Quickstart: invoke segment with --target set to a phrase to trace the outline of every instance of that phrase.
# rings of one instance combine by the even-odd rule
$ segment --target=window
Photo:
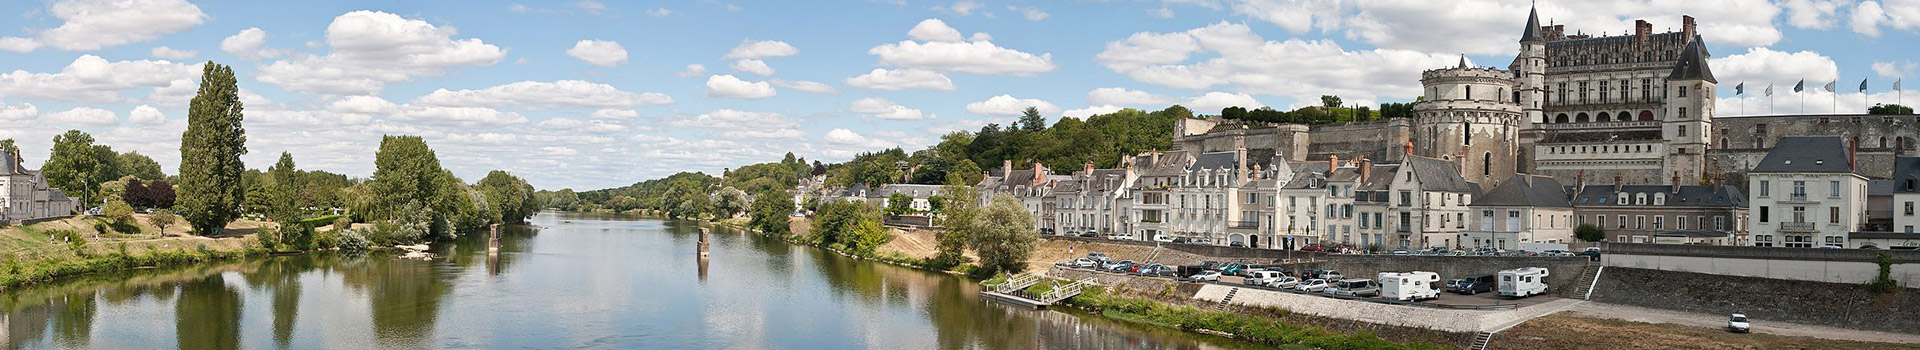
[[[1594,215],[1594,220],[1593,224],[1597,227],[1605,228],[1605,215]]]
[[[1483,176],[1491,176],[1491,156],[1490,152],[1486,152],[1488,153],[1483,154],[1483,163],[1482,168]],[[1468,134],[1471,135],[1470,131]]]
[[[1903,215],[1908,216],[1913,216],[1915,211],[1915,203],[1911,201],[1906,201],[1908,202],[1904,202],[1904,208]]]
[[[1769,222],[1770,215],[1768,206],[1759,206],[1759,222],[1764,223]]]
[[[1677,132],[1679,137],[1687,137],[1688,135],[1686,125],[1677,125]],[[1681,109],[1682,113],[1684,113],[1685,109],[1683,106]]]
[[[1770,181],[1763,180],[1759,182],[1758,191],[1758,197],[1768,197],[1770,192]]]
[[[1686,230],[1688,221],[1687,222],[1687,217],[1683,216],[1676,216],[1675,225],[1675,230]]]
[[[1829,223],[1836,224],[1840,223],[1840,207],[1830,207],[1829,214]]]
[[[1659,231],[1663,229],[1663,222],[1664,216],[1657,215],[1653,217],[1653,231]]]
[[[1687,115],[1687,111],[1686,107],[1679,107],[1678,110],[1678,114],[1675,118],[1685,118]],[[1681,135],[1684,136],[1684,134]]]
[[[1725,217],[1721,216],[1714,216],[1714,230],[1723,231],[1725,230]]]
[[[1684,87],[1680,89],[1678,91],[1678,97],[1686,97],[1689,89],[1688,89]]]
[[[1802,223],[1806,222],[1806,212],[1805,207],[1795,206],[1792,210],[1792,214],[1793,222],[1798,223]]]
[[[1774,246],[1773,239],[1772,235],[1756,235],[1754,238],[1754,246],[1761,247],[1770,247]]]
[[[1799,197],[1803,197],[1806,195],[1805,186],[1805,181],[1793,181],[1793,191],[1790,193],[1794,196]]]
[[[1627,227],[1628,220],[1626,215],[1617,215],[1617,228],[1622,229],[1628,228]]]
[[[1646,216],[1642,215],[1635,215],[1635,229],[1645,229],[1647,221],[1646,220]]]
[[[1830,198],[1839,198],[1841,195],[1841,187],[1839,181],[1830,181]]]

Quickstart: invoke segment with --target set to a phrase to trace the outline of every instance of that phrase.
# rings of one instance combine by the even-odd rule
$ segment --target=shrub
[[[369,240],[362,232],[364,230],[343,230],[339,231],[339,241],[337,247],[343,250],[354,251],[359,251],[369,249],[370,245]]]
[[[1876,253],[1876,263],[1878,266],[1878,274],[1875,280],[1866,286],[1869,291],[1880,294],[1885,294],[1897,291],[1899,288],[1897,281],[1890,278],[1892,260],[1890,255],[1886,253]]]

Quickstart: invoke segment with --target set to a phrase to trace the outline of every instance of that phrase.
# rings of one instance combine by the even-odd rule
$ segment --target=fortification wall
[[[1760,324],[1773,321],[1826,325],[1847,328],[1914,334],[1920,334],[1920,289],[1907,289],[1902,292],[1884,295],[1871,293],[1859,284],[1814,282],[1608,266],[1601,275],[1592,296],[1594,301],[1662,309],[1718,314],[1744,313]]]
[[[1897,116],[1883,115],[1788,115],[1784,116],[1724,117],[1713,119],[1714,141],[1708,155],[1708,171],[1715,173],[1745,173],[1785,136],[1837,135],[1856,143],[1858,148],[1857,159],[1863,173],[1870,177],[1881,178],[1890,177],[1894,156],[1913,156],[1920,145],[1920,116],[1910,115]]]
[[[1336,155],[1343,159],[1356,159],[1362,155],[1378,164],[1386,164],[1399,163],[1404,157],[1404,147],[1411,138],[1411,131],[1409,121],[1405,119],[1389,119],[1391,120],[1322,125],[1312,127],[1308,134],[1310,142],[1304,160],[1324,160]]]

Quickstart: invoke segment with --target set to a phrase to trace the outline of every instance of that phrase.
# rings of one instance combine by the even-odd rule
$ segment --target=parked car
[[[1079,234],[1079,237],[1090,238],[1098,238],[1100,237],[1097,233],[1093,232],[1085,232],[1087,233],[1083,233]]]
[[[1078,258],[1073,260],[1072,267],[1079,268],[1093,268],[1098,266],[1098,262],[1091,259],[1085,258]]]
[[[1104,253],[1100,252],[1089,252],[1087,258],[1097,261],[1101,261],[1103,262],[1109,259],[1108,255]]]
[[[1750,333],[1750,320],[1743,314],[1736,314],[1731,315],[1727,328],[1730,332],[1743,333]]]
[[[1101,270],[1115,270],[1118,268],[1123,267],[1134,262],[1129,260],[1119,261],[1109,260],[1102,263],[1100,267]]]
[[[1328,288],[1330,294],[1348,296],[1360,296],[1367,297],[1378,296],[1380,291],[1380,287],[1375,281],[1368,279],[1344,279],[1331,284]]]
[[[1170,268],[1160,263],[1150,263],[1139,265],[1134,269],[1131,272],[1143,275],[1154,275],[1163,270],[1170,270]]]
[[[1175,240],[1170,236],[1164,235],[1156,235],[1153,237],[1153,241],[1163,243],[1170,243]]]
[[[1327,251],[1328,248],[1322,246],[1315,245],[1311,246],[1301,247],[1299,250],[1303,251],[1312,252],[1316,252]]]
[[[1415,254],[1411,251],[1407,250],[1395,250],[1391,252],[1390,251],[1390,255],[1411,255]]]
[[[1328,284],[1327,280],[1316,278],[1308,279],[1297,284],[1294,289],[1298,291],[1311,292],[1320,292],[1327,288]]]
[[[1277,288],[1292,288],[1300,284],[1301,280],[1295,277],[1287,276],[1282,276],[1271,282],[1266,284],[1267,286]]]
[[[1319,274],[1324,271],[1320,269],[1302,269],[1300,275],[1301,278],[1306,279],[1319,278]]]
[[[1248,272],[1248,277],[1242,282],[1249,285],[1267,285],[1280,279],[1280,278],[1285,276],[1278,271],[1273,271],[1262,270],[1258,271],[1252,271]]]
[[[1195,242],[1191,239],[1186,237],[1177,237],[1171,239],[1168,243],[1187,244],[1191,244]]]
[[[1530,267],[1501,271],[1498,275],[1499,290],[1500,295],[1518,298],[1547,293],[1548,287],[1545,280],[1550,275],[1548,268]]]
[[[1343,275],[1339,271],[1335,270],[1324,270],[1316,277],[1330,281],[1336,281],[1342,279]]]
[[[1221,276],[1221,273],[1217,271],[1204,271],[1197,274],[1187,277],[1191,280],[1198,281],[1218,281]]]
[[[1474,275],[1448,281],[1448,291],[1461,294],[1471,295],[1483,292],[1494,292],[1497,288],[1497,276],[1491,275]]]
[[[1244,243],[1240,242],[1232,242],[1228,245],[1231,247],[1242,248],[1246,247]]]

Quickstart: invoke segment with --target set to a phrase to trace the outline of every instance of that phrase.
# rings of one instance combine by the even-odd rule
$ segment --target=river
[[[1121,322],[1079,312],[1025,310],[980,299],[978,285],[960,277],[848,258],[817,249],[722,229],[711,234],[711,257],[703,265],[696,256],[698,228],[691,223],[578,213],[541,213],[530,227],[506,229],[498,259],[488,259],[484,235],[472,235],[432,247],[441,258],[428,261],[398,259],[393,253],[319,254],[258,258],[179,268],[149,269],[85,276],[0,293],[4,339],[9,349],[93,348],[98,349],[461,349],[482,348],[741,349],[1251,349],[1251,344]]]

